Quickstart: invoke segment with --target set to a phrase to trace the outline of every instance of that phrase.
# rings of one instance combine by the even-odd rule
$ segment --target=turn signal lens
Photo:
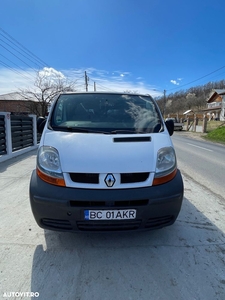
[[[173,179],[176,176],[177,170],[176,168],[173,172],[165,176],[159,177],[155,177],[153,181],[153,185],[152,183],[153,187],[154,185],[158,185],[168,182]]]
[[[50,184],[56,185],[59,186],[66,186],[64,179],[64,178],[61,167],[59,155],[58,151],[54,148],[49,146],[43,146],[39,148],[37,156],[37,175],[44,181]]]
[[[173,147],[166,147],[159,149],[157,153],[157,158],[155,176],[153,181],[153,185],[159,185],[167,182],[171,180],[175,177],[177,171],[176,156]]]
[[[39,177],[40,178],[44,181],[50,184],[56,185],[59,186],[66,186],[64,179],[60,178],[56,178],[48,175],[42,172],[37,168],[36,170]]]

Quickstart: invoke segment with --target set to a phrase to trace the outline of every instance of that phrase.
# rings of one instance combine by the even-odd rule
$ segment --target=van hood
[[[167,147],[172,144],[171,140],[167,133],[163,132],[155,134],[122,134],[110,135],[94,133],[75,133],[46,130],[42,139],[40,145],[50,146],[56,148],[59,154],[62,172],[95,173],[121,173],[144,172],[154,172],[156,167],[156,160],[157,152],[160,148]]]

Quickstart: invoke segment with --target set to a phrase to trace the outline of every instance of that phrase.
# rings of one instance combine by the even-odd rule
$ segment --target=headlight
[[[63,186],[65,186],[65,183],[61,168],[59,156],[58,152],[55,148],[47,146],[42,146],[41,148],[40,146],[37,156],[37,173],[40,178],[48,183]]]
[[[157,154],[156,168],[154,182],[153,180],[153,185],[161,184],[169,181],[175,177],[177,170],[176,157],[174,149],[171,147],[166,147],[160,149]]]

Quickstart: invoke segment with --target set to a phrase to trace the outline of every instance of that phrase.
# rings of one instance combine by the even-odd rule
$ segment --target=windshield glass
[[[96,93],[90,94],[64,94],[60,95],[55,105],[51,118],[50,124],[54,130],[68,130],[82,132],[124,133],[140,133],[159,132],[162,126],[160,116],[154,102],[150,96],[146,96],[125,94],[112,94]]]

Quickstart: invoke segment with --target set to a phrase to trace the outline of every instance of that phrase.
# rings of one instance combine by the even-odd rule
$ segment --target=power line
[[[182,87],[189,85],[206,77],[217,72],[222,69],[225,68],[225,66],[222,67],[216,70],[209,73],[208,74],[201,77],[190,82],[186,84],[180,85],[178,87],[167,90],[168,91],[169,91],[181,88]]]
[[[39,67],[41,66],[42,68],[42,65],[45,66],[45,64],[40,63],[38,60],[31,55],[25,51],[20,47],[12,41],[3,35],[2,34],[0,31],[0,35],[5,39],[15,46],[21,50],[25,53],[25,55],[23,54],[19,51],[1,39],[2,41],[17,52],[21,54],[21,55],[25,57]]]
[[[1,53],[0,55],[10,62],[14,65],[19,69],[23,71],[23,75],[25,73],[26,74],[27,72],[28,76],[29,76],[33,78],[37,78],[31,74],[23,69],[18,65],[3,55]],[[19,72],[19,71],[13,68],[7,64],[6,63],[4,64],[8,67],[6,68],[9,68],[15,71]],[[2,63],[4,63],[3,61]]]
[[[37,61],[37,62],[43,66],[45,66],[49,67],[49,65],[28,49],[14,38],[4,30],[1,28],[0,27],[0,31],[4,32],[2,33],[4,34],[0,33],[5,39],[6,39],[19,48],[29,56],[34,58],[33,59]]]
[[[99,84],[98,82],[95,81],[97,80],[94,80],[89,77],[89,81],[92,81],[95,85],[96,83],[97,88],[96,86],[96,90],[99,86],[106,90],[112,91],[116,91],[114,90],[102,85],[103,84]]]
[[[1,65],[5,66],[6,68],[14,72],[23,77],[27,80],[27,79],[31,79],[29,78],[24,74],[17,70],[13,68],[7,64],[0,60]]]
[[[75,89],[80,88],[85,89],[85,85],[83,84],[79,84],[81,85],[75,85]]]
[[[47,66],[47,64],[39,58],[14,38],[1,28],[0,29],[0,47],[5,50],[7,54],[6,56],[1,53],[0,55],[4,60],[0,61],[1,65],[5,67],[7,69],[21,76],[27,80],[30,79],[35,80],[36,78],[34,75],[26,70],[26,69],[28,69],[21,66],[26,65],[29,69],[34,71],[36,73],[41,69],[46,66]],[[16,58],[16,60],[14,59],[10,59],[10,56]],[[20,66],[17,62],[18,61],[22,62],[22,65],[20,62]]]
[[[29,61],[33,63],[39,68],[41,66],[39,65],[34,61],[30,59],[30,58],[26,56],[22,53],[13,47],[9,44],[5,42],[5,41],[0,38],[0,42],[1,41],[6,45],[8,46],[15,51],[21,55],[25,58],[29,60]],[[5,47],[3,48],[7,49],[7,51],[9,50]]]
[[[22,62],[27,65],[27,66],[35,71],[38,71],[32,67],[23,60],[20,58],[15,54],[11,51],[1,44],[0,45],[0,46],[7,50],[9,52],[18,59]]]

